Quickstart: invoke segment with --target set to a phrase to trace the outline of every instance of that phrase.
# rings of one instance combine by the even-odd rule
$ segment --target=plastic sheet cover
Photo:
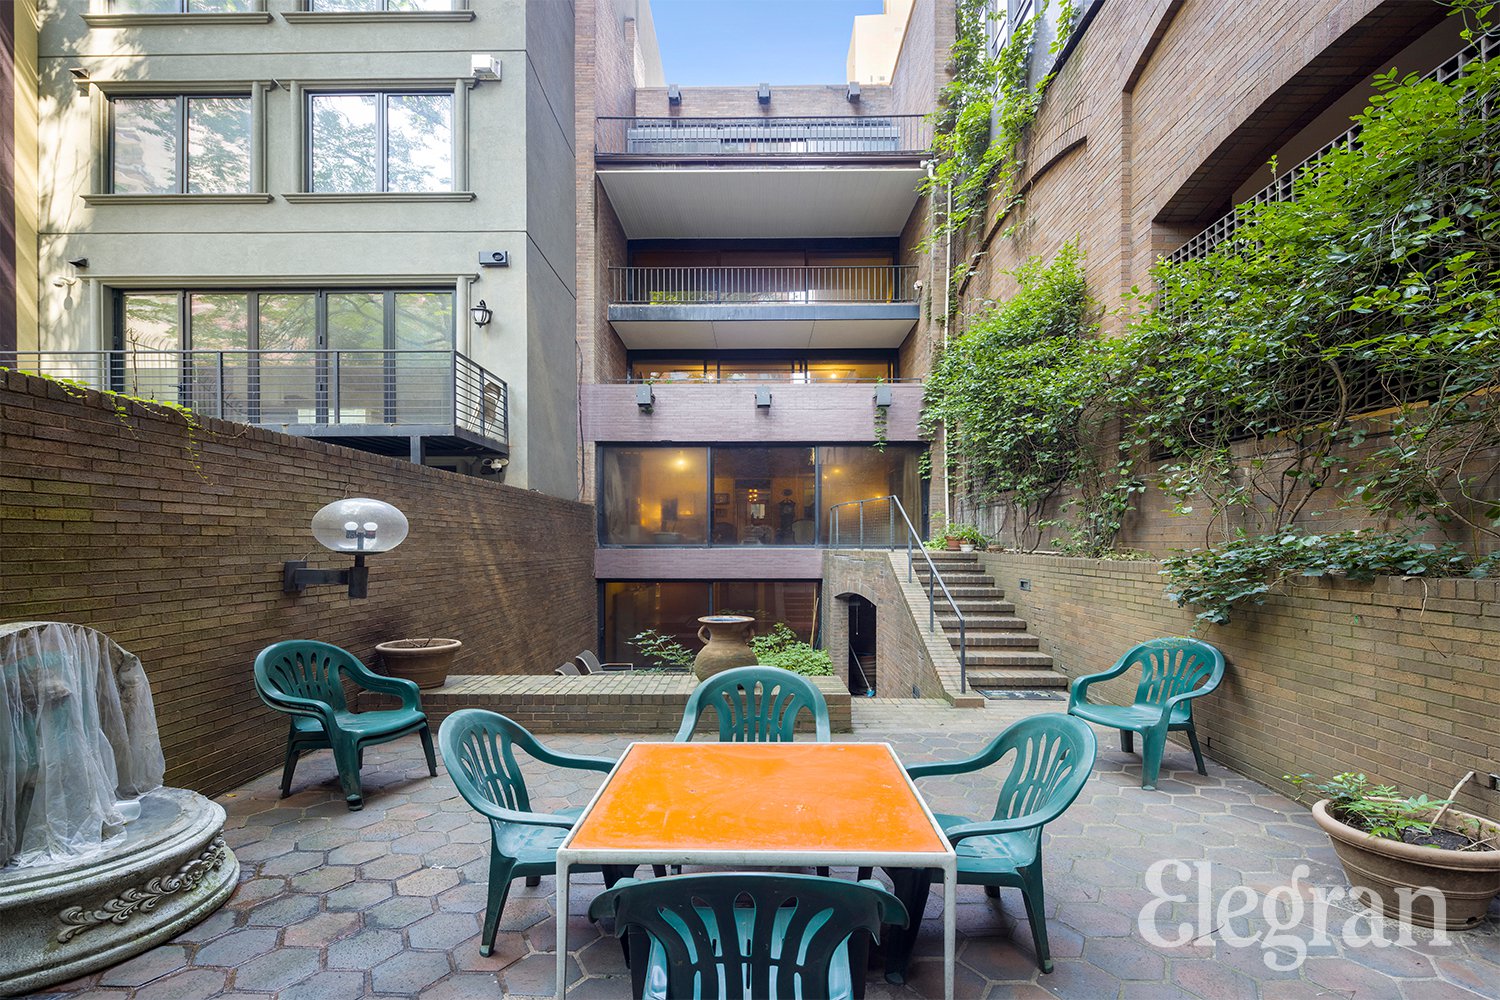
[[[54,622],[0,623],[0,866],[26,867],[81,860],[110,848],[125,836],[125,824],[140,812],[135,798],[162,785],[164,762],[148,680],[140,660],[101,633],[79,625]]]

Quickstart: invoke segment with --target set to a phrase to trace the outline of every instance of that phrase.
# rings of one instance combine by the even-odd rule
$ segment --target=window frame
[[[256,193],[257,155],[257,132],[256,101],[253,93],[238,90],[224,91],[194,91],[170,93],[143,93],[121,92],[106,95],[106,115],[105,128],[107,139],[105,158],[107,165],[104,194],[136,197],[154,197],[171,196],[206,197],[252,195]],[[176,103],[174,125],[176,140],[175,164],[177,187],[176,191],[154,192],[119,192],[115,191],[116,175],[116,102],[134,100],[158,100],[171,97]],[[243,191],[215,192],[190,192],[190,129],[189,102],[195,99],[235,99],[245,101],[249,117],[247,138],[249,147],[246,154],[247,188]]]
[[[337,195],[360,194],[402,195],[449,194],[459,192],[458,177],[459,142],[456,129],[458,100],[451,89],[415,88],[372,88],[367,89],[333,90],[310,89],[304,94],[303,113],[305,128],[303,190],[312,194]],[[373,96],[376,105],[377,187],[368,191],[316,191],[313,180],[315,155],[312,107],[316,99],[326,97],[360,97]],[[449,128],[450,185],[448,189],[429,191],[393,191],[389,189],[389,169],[390,163],[389,100],[393,97],[413,97],[417,96],[446,96],[450,101]]]
[[[114,9],[113,0],[90,0],[89,10],[80,15],[90,28],[109,28],[200,24],[208,23],[215,26],[271,23],[273,16],[267,9],[267,0],[252,0],[248,11],[191,11],[187,5],[190,0],[179,0],[179,9],[171,12],[144,12]]]

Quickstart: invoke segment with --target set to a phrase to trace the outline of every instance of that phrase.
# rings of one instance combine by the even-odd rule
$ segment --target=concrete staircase
[[[1004,593],[983,570],[977,553],[933,551],[929,553],[943,581],[965,617],[967,648],[967,675],[969,688],[1026,689],[1067,688],[1067,677],[1053,669],[1052,657],[1039,651],[1039,640],[1028,632],[1028,622],[1015,616],[1015,605],[1004,599]],[[958,619],[938,592],[937,619],[956,657],[959,644]],[[916,570],[924,597],[931,573],[924,560],[917,559]],[[921,621],[925,625],[925,606]]]

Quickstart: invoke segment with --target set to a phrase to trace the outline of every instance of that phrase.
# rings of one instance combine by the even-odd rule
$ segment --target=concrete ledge
[[[443,687],[422,691],[422,706],[435,726],[451,713],[464,708],[484,708],[501,713],[537,733],[603,733],[658,734],[668,740],[680,725],[687,700],[698,682],[689,674],[650,674],[610,673],[586,676],[492,675],[453,675]],[[851,732],[851,695],[838,677],[811,678],[827,702],[834,733]],[[361,710],[377,706],[377,696],[361,693],[358,706]],[[812,731],[811,717],[804,713],[798,729]]]

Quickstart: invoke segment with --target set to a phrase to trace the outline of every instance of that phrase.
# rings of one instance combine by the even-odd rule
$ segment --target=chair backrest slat
[[[775,667],[756,665],[726,670],[703,681],[689,698],[676,741],[689,741],[702,714],[711,709],[717,716],[720,742],[790,742],[794,740],[797,719],[804,708],[813,714],[817,741],[826,742],[831,739],[831,726],[826,702],[818,688],[803,676]]]
[[[449,773],[462,796],[473,805],[481,801],[516,811],[531,811],[529,793],[514,752],[516,746],[532,755],[536,740],[524,727],[497,713],[475,709],[466,709],[454,713],[444,720],[439,732],[439,741]]]
[[[1163,638],[1140,644],[1127,654],[1133,665],[1139,665],[1142,672],[1135,696],[1136,704],[1161,706],[1170,698],[1193,690],[1205,683],[1216,683],[1223,670],[1223,658],[1214,648],[1197,640],[1185,638]]]
[[[355,669],[359,662],[351,654],[335,645],[309,640],[290,640],[274,644],[263,651],[256,659],[255,676],[258,693],[273,707],[284,710],[285,704],[277,705],[277,694],[310,699],[325,703],[336,712],[348,710],[341,673]]]
[[[1082,720],[1060,713],[1048,713],[1019,721],[1003,732],[993,746],[997,750],[996,761],[1014,753],[1011,769],[1002,784],[994,815],[994,819],[1015,819],[1033,815],[1061,800],[1066,806],[1078,795],[1092,770],[1096,751],[1093,734]],[[1026,832],[1034,838],[1041,836],[1038,828]]]

